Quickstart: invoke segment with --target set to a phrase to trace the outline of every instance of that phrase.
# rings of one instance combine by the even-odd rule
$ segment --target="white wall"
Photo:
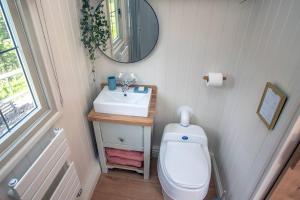
[[[251,10],[247,24],[247,32],[243,41],[242,51],[240,55],[239,68],[234,73],[240,77],[236,81],[235,86],[224,99],[225,104],[222,117],[222,121],[219,126],[219,135],[215,150],[217,153],[219,162],[222,166],[221,171],[225,178],[225,182],[229,190],[229,195],[230,199],[244,199],[250,195],[263,172],[276,148],[287,129],[300,103],[300,81],[299,77],[300,73],[300,59],[299,55],[300,47],[300,32],[299,28],[300,8],[300,1],[285,0],[265,1],[258,0],[254,3],[250,4]],[[268,80],[276,84],[287,94],[289,99],[277,124],[273,131],[268,131],[258,118],[255,112],[260,99],[259,98],[262,93],[264,85]]]
[[[41,1],[42,10],[44,15],[39,16],[45,19],[46,27],[44,30],[48,30],[49,42],[51,47],[53,59],[57,73],[63,99],[62,113],[62,117],[55,126],[64,128],[71,150],[71,156],[75,163],[83,189],[83,196],[86,198],[93,188],[93,184],[97,181],[100,174],[100,167],[94,153],[89,125],[87,118],[87,114],[91,107],[92,98],[94,89],[94,85],[92,79],[90,62],[86,56],[80,40],[79,20],[80,16],[80,1],[66,0],[49,0],[45,1]]]
[[[49,36],[53,39],[52,46],[55,59],[57,61],[56,65],[64,102],[63,111],[63,117],[57,125],[65,129],[71,147],[72,157],[74,159],[84,191],[84,196],[89,192],[90,188],[95,180],[97,181],[100,171],[99,164],[94,155],[89,127],[87,120],[87,114],[91,106],[93,91],[92,75],[90,74],[91,68],[83,50],[80,40],[79,22],[80,14],[80,1],[67,0],[63,1],[57,0],[55,2],[51,1],[45,6],[45,9],[49,10],[48,16],[49,28]]]
[[[91,134],[87,118],[87,114],[91,108],[92,104],[92,100],[95,95],[96,89],[96,84],[92,81],[91,66],[80,40],[79,20],[80,18],[80,0],[75,1],[71,0],[42,0],[28,0],[29,9],[37,34],[37,39],[40,43],[43,57],[55,98],[58,104],[58,108],[62,116],[54,126],[64,128],[65,132],[71,151],[71,156],[79,176],[83,191],[81,199],[86,200],[92,194],[94,187],[97,182],[101,172],[99,163],[95,156]],[[25,172],[29,165],[37,156],[36,154],[42,151],[51,139],[49,134],[45,134],[41,140],[36,144],[30,153],[23,158],[4,181],[0,183],[0,199],[8,199],[7,194],[7,182],[13,177],[21,177]],[[58,80],[64,105],[60,106],[58,95],[58,89],[53,77],[55,69],[58,76]],[[50,55],[54,68],[52,68],[48,52]]]
[[[211,148],[215,152],[225,186],[228,191],[228,197],[233,200],[248,199],[286,129],[299,103],[300,95],[300,56],[300,32],[299,28],[300,10],[300,0],[253,0],[240,4],[240,0],[149,0],[157,13],[160,25],[160,35],[157,47],[146,60],[133,64],[120,64],[109,60],[103,56],[97,60],[98,82],[104,81],[107,75],[122,71],[128,71],[137,73],[143,83],[158,85],[158,108],[155,123],[154,145],[159,145],[162,131],[166,123],[179,121],[176,115],[177,107],[184,104],[191,106],[196,113],[192,121],[204,127],[209,138]],[[256,114],[256,110],[265,85],[268,80],[275,83],[288,95],[289,99],[277,125],[273,132],[268,131]],[[223,88],[207,88],[201,76],[211,71],[222,72],[230,78]]]

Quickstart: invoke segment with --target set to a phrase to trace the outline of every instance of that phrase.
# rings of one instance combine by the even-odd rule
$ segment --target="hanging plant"
[[[90,60],[93,61],[95,60],[95,54],[96,50],[100,48],[105,51],[106,50],[107,42],[110,36],[108,21],[105,13],[103,10],[103,0],[95,0],[95,6],[91,6],[90,4],[90,0],[82,0],[81,17],[80,23],[81,35],[81,41],[83,42],[84,46],[88,51]]]

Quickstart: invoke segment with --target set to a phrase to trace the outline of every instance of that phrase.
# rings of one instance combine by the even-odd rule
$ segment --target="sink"
[[[107,86],[105,86],[97,97],[93,103],[94,105],[95,112],[102,113],[114,114],[123,115],[135,116],[146,117],[148,116],[148,113],[152,90],[149,88],[147,93],[135,93],[133,88],[130,88],[126,93],[126,97],[124,94],[121,87],[117,87],[116,90],[110,91]]]

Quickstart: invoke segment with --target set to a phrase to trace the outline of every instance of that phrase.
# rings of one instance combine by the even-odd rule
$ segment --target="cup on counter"
[[[107,79],[108,86],[109,90],[115,90],[116,88],[117,83],[116,78],[115,76],[109,76]]]

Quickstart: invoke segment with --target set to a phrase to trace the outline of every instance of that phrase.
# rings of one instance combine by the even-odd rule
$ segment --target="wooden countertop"
[[[152,91],[149,110],[148,117],[140,117],[132,116],[120,115],[101,113],[96,113],[93,108],[88,115],[88,120],[91,121],[99,121],[115,123],[128,124],[135,125],[152,126],[154,122],[154,115],[156,111],[157,91],[157,87],[153,85],[137,85],[140,86],[145,86],[149,87],[153,90]],[[101,84],[101,88],[102,88],[107,84]]]

